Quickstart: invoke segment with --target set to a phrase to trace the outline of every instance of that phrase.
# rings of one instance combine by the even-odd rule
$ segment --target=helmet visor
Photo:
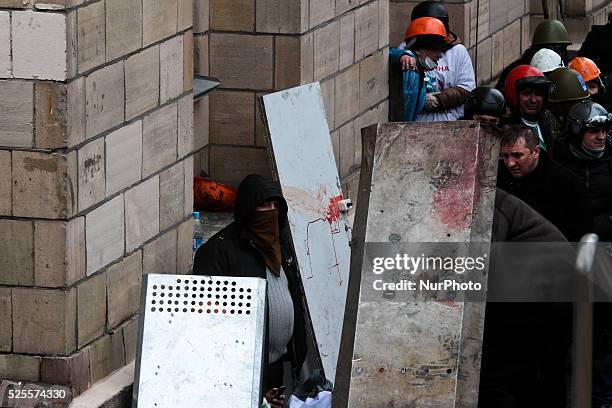
[[[587,128],[608,127],[612,124],[612,114],[608,114],[606,115],[597,115],[589,118],[585,121],[585,125]]]
[[[546,77],[542,76],[532,76],[528,77],[522,78],[516,81],[516,85],[517,91],[521,91],[523,89],[532,87],[533,88],[543,89],[543,90],[547,91],[551,83]]]

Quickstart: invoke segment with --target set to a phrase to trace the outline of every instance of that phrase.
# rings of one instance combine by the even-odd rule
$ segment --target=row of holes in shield
[[[175,311],[190,312],[221,314],[250,314],[251,296],[252,289],[248,288],[236,287],[236,282],[205,280],[185,280],[177,279],[177,285],[153,285],[151,305],[151,312]],[[182,289],[192,293],[178,292]],[[180,297],[196,299],[196,300],[181,299]],[[182,307],[177,307],[182,303]]]

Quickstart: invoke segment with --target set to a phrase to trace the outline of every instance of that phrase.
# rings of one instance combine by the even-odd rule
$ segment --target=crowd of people
[[[563,22],[547,19],[536,27],[530,46],[520,58],[504,69],[495,87],[477,87],[472,63],[467,50],[450,28],[448,12],[441,1],[426,0],[415,6],[402,43],[389,51],[393,72],[401,74],[401,84],[390,84],[390,108],[400,113],[390,120],[409,121],[453,121],[463,119],[477,120],[500,129],[501,150],[493,226],[493,242],[577,242],[584,234],[595,232],[601,241],[612,241],[612,152],[610,103],[606,92],[607,78],[612,68],[612,20],[604,27],[597,26],[589,33],[576,57],[570,59],[567,48],[571,43]],[[268,313],[263,380],[267,403],[274,408],[285,405],[283,379],[291,374],[296,379],[306,355],[304,308],[300,300],[298,274],[287,235],[287,205],[278,182],[252,174],[244,179],[238,189],[234,210],[234,221],[204,244],[196,253],[193,273],[204,275],[259,277],[268,281]],[[565,407],[569,406],[569,369],[572,316],[571,304],[487,304],[479,400],[479,408]],[[607,303],[596,317],[594,356],[593,407],[612,407],[612,313]],[[540,256],[540,264],[547,263],[547,258]]]
[[[545,20],[536,27],[530,46],[519,59],[504,69],[495,87],[476,87],[473,67],[468,52],[450,28],[448,13],[441,1],[426,0],[414,7],[402,44],[390,50],[390,61],[402,75],[402,86],[398,94],[401,121],[449,121],[463,119],[479,120],[504,129],[498,186],[523,200],[556,226],[569,241],[578,241],[586,232],[596,232],[602,241],[612,241],[612,138],[609,134],[612,118],[606,89],[612,51],[601,47],[602,30],[607,28],[608,40],[612,39],[612,13],[606,27],[595,26],[587,36],[580,51],[571,60],[567,49],[571,42],[563,23],[557,20]]]
[[[587,233],[596,233],[601,241],[612,242],[612,125],[611,102],[606,91],[612,77],[612,13],[606,26],[593,26],[577,53],[569,52],[570,39],[563,22],[551,19],[543,20],[535,29],[529,47],[518,60],[505,67],[494,87],[476,87],[474,71],[468,52],[450,28],[448,12],[441,1],[426,0],[414,7],[402,44],[390,50],[391,76],[400,79],[390,87],[391,121],[430,121],[477,120],[497,128],[501,136],[501,150],[498,174],[493,240],[508,242],[541,242],[578,241]],[[479,407],[570,406],[570,354],[572,311],[570,304],[487,304]],[[609,304],[596,304],[593,361],[593,407],[612,407],[612,309]]]

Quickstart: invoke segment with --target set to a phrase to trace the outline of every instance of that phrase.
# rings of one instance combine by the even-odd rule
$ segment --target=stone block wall
[[[191,230],[193,155],[194,147],[192,81],[193,61],[192,0],[0,0],[0,243],[0,378],[71,385],[77,394],[135,358],[141,277],[147,273],[187,273],[191,252]]]
[[[195,122],[196,147],[204,146],[196,160],[196,171],[203,169],[214,179],[235,186],[248,173],[270,174],[270,165],[265,146],[264,129],[256,99],[262,95],[315,81],[320,81],[338,169],[344,182],[352,180],[361,160],[360,128],[375,122],[388,120],[388,31],[389,7],[388,0],[245,0],[236,1],[210,0],[196,0],[195,26],[196,72],[217,77],[221,82],[221,87],[196,105]]]
[[[444,1],[449,13],[451,31],[458,35],[461,41],[468,49],[472,58],[478,85],[493,83],[505,66],[519,58],[530,43],[530,23],[529,12],[530,0],[471,0],[467,1]],[[410,20],[410,12],[419,1],[390,0],[390,46],[396,46],[402,41],[406,27]]]

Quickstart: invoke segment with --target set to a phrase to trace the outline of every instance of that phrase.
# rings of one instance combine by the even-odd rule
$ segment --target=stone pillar
[[[193,161],[192,72],[192,0],[0,0],[0,219],[0,378],[71,385],[77,394],[135,358],[141,274],[145,273],[185,273],[190,259]]]
[[[201,167],[216,180],[235,185],[246,175],[253,172],[268,174],[270,167],[265,147],[264,130],[256,100],[257,96],[320,80],[337,164],[346,189],[350,180],[355,182],[361,158],[360,128],[375,122],[386,122],[388,114],[388,0],[349,1],[345,0],[249,0],[232,1],[214,0],[198,0],[200,22],[195,24],[201,34],[196,34],[197,71],[221,79],[221,88],[213,93],[203,105],[210,105],[210,137],[201,153]],[[200,116],[196,111],[196,123],[201,118],[207,119],[206,107]],[[196,125],[196,132],[206,133]]]
[[[209,63],[210,5],[210,0],[193,0],[194,5],[193,12],[194,54],[194,73],[202,75],[210,75]],[[194,156],[194,174],[198,175],[201,170],[209,171],[208,161],[210,138],[209,126],[210,106],[210,96],[208,95],[195,102],[194,107],[194,115],[193,120],[194,134],[193,147],[197,152]]]
[[[504,67],[519,58],[530,43],[529,20],[530,0],[469,0],[467,1],[444,1],[445,5],[449,12],[451,31],[458,35],[459,39],[468,49],[472,58],[478,85],[484,85],[494,83]],[[390,0],[390,46],[397,46],[402,40],[406,27],[410,20],[410,13],[419,0]]]

